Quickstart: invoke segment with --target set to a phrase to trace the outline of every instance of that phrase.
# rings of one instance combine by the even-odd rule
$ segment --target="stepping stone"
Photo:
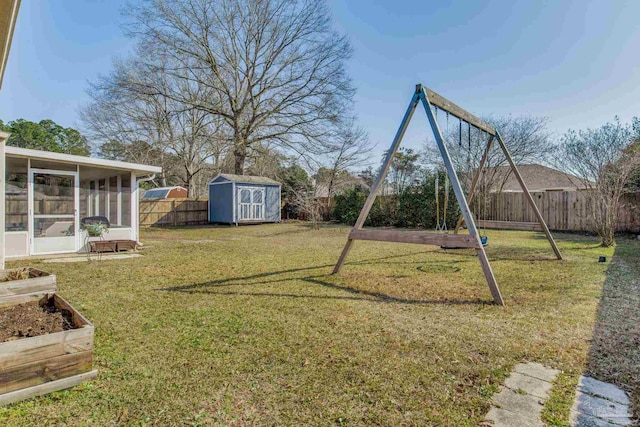
[[[533,418],[512,412],[507,410],[494,407],[489,412],[485,418],[485,420],[495,427],[545,427],[539,418]]]
[[[485,420],[494,427],[544,427],[540,416],[543,407],[541,401],[548,399],[548,393],[552,386],[552,382],[560,371],[549,368],[537,363],[517,364],[510,376],[505,381],[505,386],[498,394],[494,395],[493,400],[495,405],[486,416]]]
[[[515,366],[513,370],[515,372],[526,375],[543,380],[551,383],[560,372],[561,371],[554,369],[546,367],[539,363],[520,363]]]
[[[548,392],[552,389],[552,384],[553,383],[516,372],[512,372],[509,378],[506,379],[505,386],[516,392],[521,391],[537,397],[541,399],[546,399],[548,396]]]
[[[625,405],[578,391],[577,394],[576,401],[572,410],[577,413],[595,417],[607,422],[612,422],[621,425],[630,425],[630,414],[628,409],[628,405]]]
[[[593,396],[597,396],[625,405],[629,405],[630,401],[625,391],[614,385],[588,377],[582,376],[579,381],[578,387],[582,392]]]
[[[540,404],[540,400],[538,397],[528,394],[521,394],[513,391],[510,389],[506,388],[493,397],[494,403],[500,408],[507,408],[509,411],[523,415],[527,415],[537,413],[539,418],[543,406]]]
[[[571,414],[570,425],[576,427],[610,427],[631,426],[630,419],[627,424],[622,424],[614,423],[595,417],[588,415],[575,412],[572,411]]]
[[[575,427],[601,427],[632,426],[631,415],[629,409],[629,399],[627,395],[623,390],[612,384],[596,380],[592,378],[584,376],[580,378],[575,400],[571,414],[571,425]]]

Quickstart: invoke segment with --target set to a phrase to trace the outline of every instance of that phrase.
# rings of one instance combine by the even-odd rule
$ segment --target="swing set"
[[[471,248],[475,249],[494,302],[500,305],[505,305],[502,296],[484,248],[487,236],[480,236],[472,213],[469,207],[477,190],[479,181],[494,141],[498,143],[536,216],[557,258],[562,261],[562,256],[550,232],[504,142],[499,132],[487,123],[421,84],[417,84],[411,100],[374,184],[333,270],[333,274],[339,273],[355,240],[364,240],[435,245],[444,248]],[[392,161],[400,145],[407,128],[419,103],[423,105],[446,169],[444,204],[443,209],[444,219],[440,222],[439,195],[439,183],[437,177],[435,182],[437,220],[435,233],[413,230],[409,231],[388,229],[362,229],[378,192],[388,173]],[[436,117],[438,109],[447,112],[447,123],[450,114],[459,120],[459,144],[462,145],[462,127],[465,122],[469,129],[468,144],[471,149],[471,127],[488,134],[488,138],[486,146],[466,197],[465,196],[454,168]],[[446,221],[446,212],[448,201],[448,190],[449,182],[462,212],[452,235],[448,233]],[[469,234],[459,233],[464,222]]]

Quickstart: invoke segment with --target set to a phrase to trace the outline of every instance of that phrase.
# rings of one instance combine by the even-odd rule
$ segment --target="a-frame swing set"
[[[502,296],[479,235],[473,214],[468,206],[474,196],[481,174],[494,141],[497,141],[538,220],[557,258],[561,260],[562,256],[550,232],[504,142],[498,131],[487,123],[419,83],[418,84],[378,175],[371,189],[368,197],[351,232],[333,271],[334,275],[340,271],[355,240],[366,240],[434,245],[444,247],[469,248],[475,249],[495,304],[504,305]],[[362,229],[379,190],[387,175],[393,159],[400,145],[406,130],[419,103],[422,103],[443,161],[452,188],[461,210],[461,217],[456,225],[454,234],[437,234],[421,231],[411,231],[384,229]],[[463,122],[480,130],[486,132],[489,136],[483,156],[472,181],[467,197],[465,197],[450,157],[436,117],[433,112],[432,108],[440,109],[459,119],[461,128]],[[464,221],[469,234],[458,234]]]

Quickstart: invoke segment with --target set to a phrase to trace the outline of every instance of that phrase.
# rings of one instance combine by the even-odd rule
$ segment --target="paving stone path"
[[[571,411],[571,425],[575,427],[605,427],[628,426],[632,426],[631,416],[629,410],[630,401],[627,395],[623,390],[612,384],[596,380],[589,377],[582,376],[579,382],[574,405]]]
[[[493,399],[495,405],[489,412],[485,418],[487,425],[498,427],[544,427],[540,417],[544,401],[548,398],[548,394],[552,387],[552,382],[560,371],[535,363],[523,363],[515,366],[513,371],[505,382],[505,386],[500,393],[496,394]]]

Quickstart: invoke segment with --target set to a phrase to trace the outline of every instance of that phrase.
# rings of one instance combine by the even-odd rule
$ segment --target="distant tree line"
[[[87,138],[81,134],[78,130],[61,126],[51,120],[42,120],[38,123],[22,119],[18,119],[5,123],[0,119],[0,130],[11,134],[5,144],[16,147],[87,156],[90,154],[90,147]]]
[[[516,163],[521,164],[538,162],[551,165],[562,171],[574,175],[577,187],[587,189],[582,193],[588,198],[591,209],[585,219],[592,232],[599,236],[601,245],[608,246],[614,244],[619,211],[625,202],[624,194],[640,192],[640,118],[633,118],[630,124],[621,123],[618,118],[598,128],[579,131],[570,130],[554,142],[546,128],[546,118],[514,117],[501,118],[489,117],[485,119],[500,131]],[[424,153],[401,149],[395,155],[387,178],[371,210],[366,225],[373,226],[390,226],[435,229],[437,216],[435,211],[436,199],[435,176],[439,177],[440,185],[438,195],[442,214],[444,172],[440,154],[435,148],[435,143],[428,141]],[[486,145],[487,136],[467,129],[456,126],[450,131],[444,126],[445,141],[465,193],[478,167]],[[482,173],[478,190],[470,208],[479,218],[484,218],[490,191],[500,191],[510,174],[497,173],[496,167],[506,165],[506,158],[495,146],[489,153],[486,172]],[[332,219],[349,224],[354,224],[368,195],[368,187],[362,184],[336,196]],[[449,228],[453,227],[460,213],[458,204],[450,188],[447,222]],[[360,175],[371,183],[375,173],[370,169]],[[639,213],[640,206],[626,206]]]

